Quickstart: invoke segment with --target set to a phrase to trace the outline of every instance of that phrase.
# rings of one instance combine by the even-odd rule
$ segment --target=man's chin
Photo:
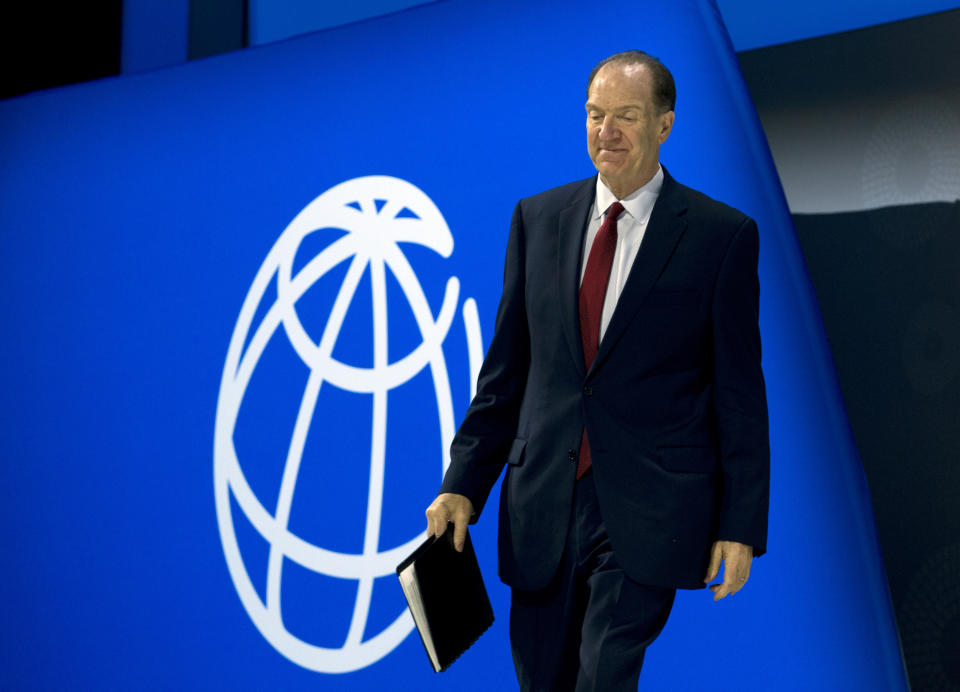
[[[609,188],[617,187],[622,180],[622,171],[618,168],[598,166],[597,169],[601,179],[607,186]]]
[[[597,164],[598,169],[608,174],[614,175],[621,171],[622,171],[624,162],[619,160],[610,160],[600,159]]]
[[[622,169],[618,166],[613,166],[602,162],[596,166],[598,172],[605,183],[609,184],[619,179],[622,174]]]

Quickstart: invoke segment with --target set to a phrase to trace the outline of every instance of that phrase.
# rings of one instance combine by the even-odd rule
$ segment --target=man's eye
[[[635,122],[637,118],[634,115],[630,114],[625,114],[620,116],[620,120],[630,123]]]

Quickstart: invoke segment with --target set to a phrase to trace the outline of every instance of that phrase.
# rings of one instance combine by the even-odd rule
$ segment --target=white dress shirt
[[[650,181],[620,201],[624,208],[617,222],[617,242],[602,310],[599,341],[602,340],[639,249],[655,203],[661,189],[664,176],[662,168],[658,166],[657,172]],[[590,250],[608,209],[618,199],[597,176],[595,202],[589,219],[582,256],[580,281],[582,282]]]

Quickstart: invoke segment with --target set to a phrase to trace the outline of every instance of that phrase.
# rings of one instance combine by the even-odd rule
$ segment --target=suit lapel
[[[560,310],[563,330],[574,362],[578,364],[581,374],[585,371],[579,323],[578,293],[579,289],[579,276],[583,244],[589,215],[595,195],[596,176],[584,182],[575,195],[570,206],[560,212],[558,228],[558,294],[560,298]]]
[[[597,356],[591,368],[591,373],[600,367],[625,330],[644,299],[650,291],[669,260],[686,227],[685,213],[686,207],[681,188],[664,169],[664,181],[639,249],[616,307],[599,347]]]

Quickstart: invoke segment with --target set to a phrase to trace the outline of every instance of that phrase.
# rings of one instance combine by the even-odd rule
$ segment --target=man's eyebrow
[[[643,110],[642,106],[639,104],[629,104],[610,109],[613,112],[622,112],[630,110]],[[585,110],[594,110],[603,111],[604,109],[588,101],[585,105]]]

